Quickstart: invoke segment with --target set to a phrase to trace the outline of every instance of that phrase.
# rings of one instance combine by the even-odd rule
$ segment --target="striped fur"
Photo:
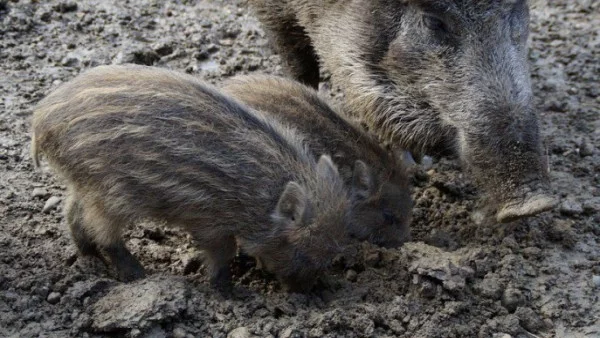
[[[40,103],[34,112],[32,151],[34,162],[39,163],[39,156],[43,153],[51,165],[68,183],[71,204],[66,207],[74,239],[80,248],[91,242],[103,250],[125,280],[140,277],[143,273],[127,273],[128,267],[119,266],[119,259],[113,251],[122,252],[121,231],[127,224],[142,219],[151,219],[186,228],[207,252],[215,281],[221,278],[234,254],[236,240],[244,251],[258,258],[285,282],[300,281],[298,287],[310,285],[315,275],[324,269],[339,250],[339,243],[343,240],[350,206],[344,184],[331,160],[325,155],[317,162],[298,132],[275,122],[272,118],[249,108],[190,76],[162,69],[139,66],[102,66],[89,71],[57,89]],[[116,246],[119,250],[105,251]]]
[[[309,146],[315,154],[327,153],[331,155],[347,185],[352,188],[356,202],[353,208],[353,218],[350,232],[354,237],[388,247],[398,246],[410,238],[409,227],[412,203],[408,176],[403,165],[382,148],[375,139],[338,113],[314,90],[295,81],[273,76],[253,75],[251,76],[240,76],[229,80],[223,85],[222,90],[251,107],[282,122],[293,126],[306,135]],[[366,169],[357,160],[366,163]]]

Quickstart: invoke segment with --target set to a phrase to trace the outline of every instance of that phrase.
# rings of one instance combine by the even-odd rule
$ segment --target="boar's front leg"
[[[74,222],[71,229],[76,229],[81,233],[85,233],[96,247],[98,251],[106,257],[108,264],[116,269],[118,279],[125,282],[131,281],[145,277],[145,270],[138,260],[132,255],[123,242],[121,234],[127,222],[117,217],[111,217],[100,207],[101,203],[87,201],[83,207],[83,218],[77,227]],[[75,233],[72,237],[77,238]],[[81,243],[77,245],[81,248]]]
[[[278,17],[273,18],[267,15],[270,13],[262,13],[259,11],[258,15],[264,18],[263,23],[274,49],[279,53],[286,71],[291,77],[307,85],[317,89],[319,84],[319,67],[318,58],[312,46],[311,42],[304,29],[297,24],[296,20],[292,18]]]
[[[236,241],[234,236],[223,236],[225,237],[215,238],[208,240],[204,238],[196,238],[202,248],[205,252],[205,263],[210,275],[209,279],[211,286],[219,289],[226,290],[231,287],[231,276],[230,265],[236,254],[237,248]]]
[[[68,196],[65,209],[66,219],[71,231],[71,235],[80,253],[85,256],[94,256],[100,259],[109,266],[116,268],[118,279],[122,281],[130,281],[144,277],[145,275],[144,269],[137,259],[129,252],[121,238],[121,232],[124,224],[116,219],[112,219],[108,217],[96,206],[92,203],[84,204],[84,199],[71,187],[69,187]]]

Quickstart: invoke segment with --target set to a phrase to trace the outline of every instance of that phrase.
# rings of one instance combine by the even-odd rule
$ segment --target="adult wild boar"
[[[506,222],[536,214],[551,209],[556,202],[549,194],[547,166],[540,136],[538,119],[533,103],[527,57],[527,45],[529,12],[526,0],[273,0],[249,0],[268,32],[290,75],[316,88],[319,80],[318,60],[331,72],[333,81],[344,90],[348,112],[358,114],[372,131],[384,141],[417,154],[457,154],[493,203],[497,221]]]

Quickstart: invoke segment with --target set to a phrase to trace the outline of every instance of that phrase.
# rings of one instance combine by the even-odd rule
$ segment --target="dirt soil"
[[[47,168],[35,171],[29,156],[30,122],[33,105],[58,85],[92,66],[132,62],[185,71],[216,83],[231,75],[252,72],[281,73],[280,59],[270,51],[263,30],[244,4],[235,0],[133,0],[123,1],[85,0],[74,2],[51,0],[0,0],[0,267],[0,337],[90,337],[113,336],[138,337],[482,337],[600,337],[600,34],[600,3],[589,0],[533,1],[530,44],[533,82],[550,157],[553,192],[561,199],[557,210],[528,220],[502,225],[473,223],[471,216],[477,205],[477,192],[455,160],[437,159],[415,173],[413,241],[400,249],[386,250],[367,244],[358,245],[355,253],[337,261],[331,273],[309,294],[286,294],[272,277],[256,268],[252,260],[241,257],[234,263],[235,291],[227,297],[209,289],[200,253],[185,234],[148,223],[127,232],[127,244],[150,272],[150,277],[132,284],[119,283],[99,260],[77,257],[61,212],[64,187]]]

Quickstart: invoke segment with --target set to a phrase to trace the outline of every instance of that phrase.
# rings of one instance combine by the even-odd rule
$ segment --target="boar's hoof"
[[[555,198],[542,193],[528,195],[525,199],[521,199],[508,202],[497,211],[496,220],[501,223],[505,223],[532,216],[550,210],[556,206],[557,202]]]
[[[214,288],[222,292],[226,292],[231,291],[232,287],[232,276],[228,265],[227,267],[220,268],[215,271],[211,275],[209,283]]]
[[[140,266],[132,266],[126,269],[119,269],[117,273],[118,273],[118,279],[123,282],[130,282],[144,278],[146,275],[144,268]]]

